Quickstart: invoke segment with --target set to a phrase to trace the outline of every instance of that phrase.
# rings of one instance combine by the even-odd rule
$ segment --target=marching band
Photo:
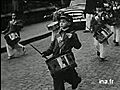
[[[65,81],[71,84],[72,86],[72,90],[76,90],[76,89],[78,85],[81,81],[81,77],[79,77],[77,71],[76,73],[75,67],[77,67],[77,64],[76,64],[74,55],[72,51],[72,48],[80,49],[81,47],[81,43],[78,38],[77,35],[73,29],[72,31],[72,28],[73,20],[71,16],[67,15],[62,12],[60,14],[60,11],[56,11],[53,16],[53,21],[51,24],[47,25],[48,30],[52,30],[51,47],[50,45],[49,49],[40,54],[44,57],[48,56],[52,54],[54,58],[50,59],[47,61],[46,62],[53,78],[54,86],[54,90],[65,90],[64,83]],[[96,55],[100,57],[100,61],[105,61],[105,55],[107,45],[109,45],[109,39],[112,35],[113,37],[113,44],[114,42],[115,46],[119,46],[119,41],[120,21],[120,1],[118,0],[108,0],[107,3],[98,3],[94,6],[96,6],[95,11],[93,11],[92,14],[86,14],[86,18],[87,22],[86,29],[87,31],[89,29],[93,35],[94,43],[96,50]],[[6,46],[8,55],[8,59],[11,59],[14,55],[13,49],[17,49],[18,51],[22,50],[24,54],[25,50],[25,46],[19,44],[20,39],[19,30],[17,29],[21,29],[21,26],[16,24],[18,23],[17,22],[13,16],[15,16],[15,14],[12,14],[12,21],[10,21],[10,25],[6,35],[6,29],[3,33],[5,34]],[[17,30],[19,31],[14,31],[13,31],[13,28]],[[59,73],[55,73],[59,71],[62,71]],[[12,41],[17,40],[15,43]],[[15,27],[16,25],[17,27],[17,28]],[[12,40],[11,41],[11,42],[8,41]]]

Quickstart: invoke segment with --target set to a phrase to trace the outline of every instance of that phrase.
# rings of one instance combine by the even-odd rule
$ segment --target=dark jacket
[[[93,17],[91,21],[91,25],[92,31],[94,34],[93,36],[96,36],[98,32],[100,32],[102,27],[106,26],[105,25],[105,21],[101,19],[103,18],[97,15]],[[95,17],[98,17],[98,19],[95,19]]]
[[[22,27],[23,29],[23,25],[21,21],[10,21],[8,24],[7,28],[5,28],[7,29],[2,32],[4,35],[5,41],[6,39],[7,44],[13,48],[14,48],[15,44],[17,44],[20,40],[21,39],[20,36],[20,31]]]
[[[21,29],[22,27],[23,29],[23,25],[22,21],[18,20],[14,21],[9,21],[7,28],[2,32],[3,34],[7,35],[11,33],[16,32],[19,34],[19,32]]]
[[[112,24],[117,26],[120,27],[120,4],[119,6],[118,4],[117,9],[113,10],[112,15],[113,13],[113,17],[110,19],[112,20]]]
[[[93,14],[96,8],[96,0],[86,0],[85,11],[85,13],[92,14]]]
[[[103,6],[103,3],[107,3],[107,0],[86,0],[85,11],[85,13],[92,14],[94,14],[96,9],[96,7],[101,6]]]
[[[45,56],[47,56],[51,54],[53,54],[53,58],[54,57],[60,54],[64,53],[69,52],[70,56],[74,57],[72,58],[75,59],[73,54],[72,51],[73,46],[75,49],[79,49],[81,46],[81,44],[76,33],[73,33],[71,38],[67,38],[69,37],[66,35],[68,33],[61,31],[60,33],[56,35],[54,40],[51,44],[49,48],[49,49],[44,52],[43,52]],[[59,42],[58,41],[57,39],[59,38],[60,34],[64,35],[63,36],[63,40]]]

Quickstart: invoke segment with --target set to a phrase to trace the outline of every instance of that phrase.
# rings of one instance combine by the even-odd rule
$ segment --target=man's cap
[[[61,15],[58,19],[59,22],[61,19],[64,19],[68,21],[69,22],[73,22],[73,20],[72,16],[71,16],[67,14],[65,14]]]

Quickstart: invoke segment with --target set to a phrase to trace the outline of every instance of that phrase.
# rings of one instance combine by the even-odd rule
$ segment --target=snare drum
[[[99,43],[102,43],[110,37],[113,33],[111,30],[106,27],[104,28],[101,27],[101,30],[97,32],[96,36],[96,40],[97,39]]]
[[[48,30],[51,31],[52,30],[53,31],[58,29],[59,28],[59,24],[57,20],[56,22],[53,22],[47,25]]]
[[[5,39],[8,45],[11,45],[9,46],[14,47],[14,45],[18,43],[20,40],[21,39],[17,32],[13,32],[15,33],[11,33],[4,36]]]
[[[59,56],[55,58],[51,58],[46,61],[46,63],[48,67],[49,71],[50,69],[51,74],[55,75],[59,73],[61,73],[67,69],[72,67],[76,67],[78,65],[74,62],[76,61],[72,59],[73,58],[69,56],[71,55],[65,54],[63,55],[59,55]]]

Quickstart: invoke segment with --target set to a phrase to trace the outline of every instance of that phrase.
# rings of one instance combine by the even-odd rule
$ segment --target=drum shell
[[[14,33],[17,34],[18,37],[13,40],[10,39],[9,34],[5,35],[4,37],[8,45],[9,45],[14,48],[14,45],[18,43],[20,40],[21,39],[18,33]],[[11,33],[10,32],[10,34],[11,34]]]
[[[67,69],[77,67],[77,65],[75,61],[75,59],[74,61],[72,57],[69,56],[71,55],[66,54],[62,55],[64,54],[60,55],[59,55],[55,57],[49,58],[51,59],[46,60],[46,65],[47,63],[48,69],[49,69],[51,74],[53,75],[57,75],[61,74],[67,70]],[[68,64],[62,67],[61,66],[59,61],[60,59],[62,57],[66,57],[67,59],[66,61],[67,63]],[[59,57],[59,60],[58,59]],[[62,63],[63,65],[63,62]]]
[[[95,40],[98,40],[99,43],[102,43],[110,37],[113,33],[111,30],[106,27],[107,28],[102,28],[101,26],[101,29],[97,31],[95,36],[93,36],[97,39]]]

